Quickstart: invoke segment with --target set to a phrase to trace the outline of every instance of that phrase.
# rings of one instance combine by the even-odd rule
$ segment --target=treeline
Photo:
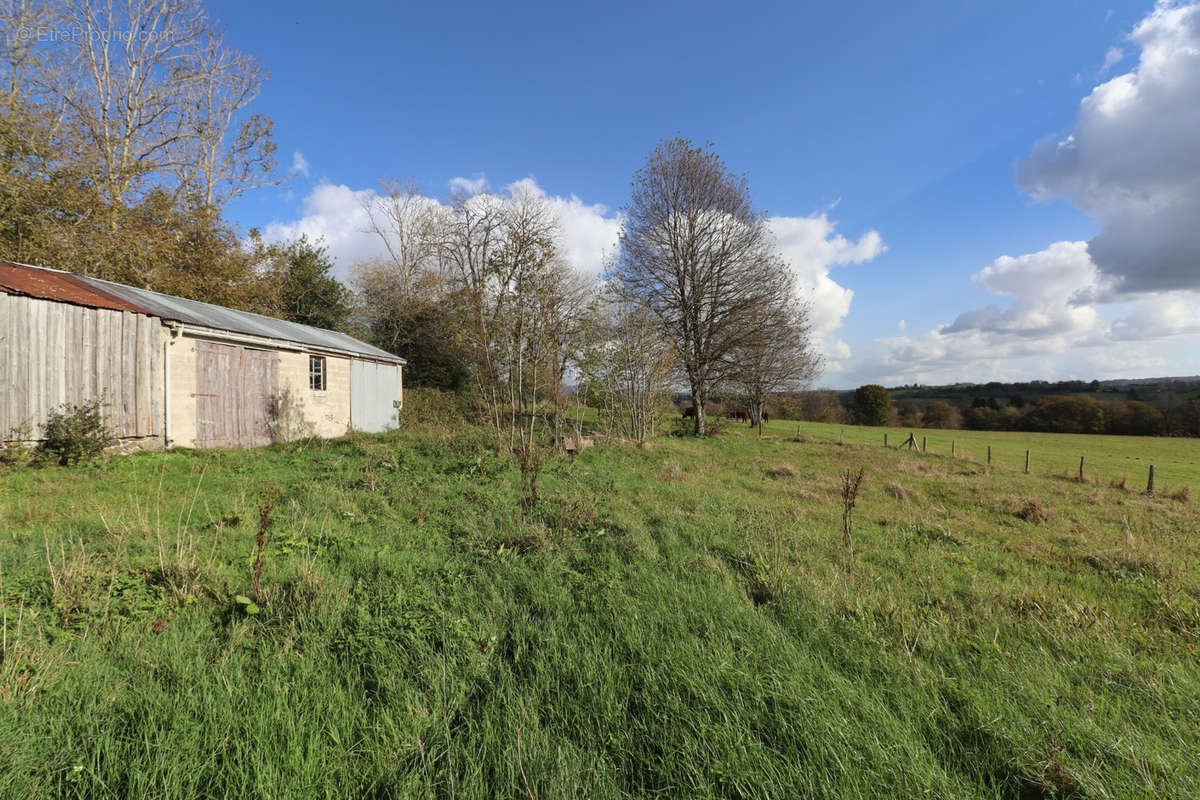
[[[829,391],[815,391],[776,399],[776,411],[781,417],[834,423],[929,428],[1155,436],[1200,436],[1200,397],[1183,398],[1175,397],[1166,409],[1141,400],[1099,399],[1088,394],[1050,395],[1027,401],[1019,394],[1003,402],[995,398],[977,397],[964,407],[941,399],[923,403],[907,399],[895,402],[890,391],[881,386],[867,385],[845,395]]]

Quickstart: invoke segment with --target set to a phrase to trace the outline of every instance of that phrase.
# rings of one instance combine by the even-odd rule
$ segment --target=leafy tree
[[[854,392],[853,407],[856,420],[859,424],[877,426],[882,426],[888,423],[892,407],[892,402],[890,394],[887,389],[880,385],[874,384],[859,386]]]
[[[265,277],[273,296],[268,301],[276,315],[291,321],[331,330],[344,330],[350,317],[352,296],[349,290],[331,274],[334,265],[324,245],[313,241],[303,234],[299,239],[282,245],[269,246],[265,249],[268,262]]]
[[[960,416],[958,409],[944,401],[934,401],[925,407],[921,422],[924,427],[948,429],[958,427]]]

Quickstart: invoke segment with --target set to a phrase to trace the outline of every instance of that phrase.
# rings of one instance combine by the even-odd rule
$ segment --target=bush
[[[36,450],[39,459],[64,466],[96,459],[100,457],[108,446],[113,443],[115,437],[104,421],[101,411],[102,405],[99,400],[92,400],[79,405],[66,404],[50,412],[43,431],[43,438]]]
[[[480,420],[480,413],[476,403],[462,393],[430,388],[406,388],[404,392],[404,406],[400,414],[401,425],[424,424],[443,425],[447,423],[476,422]]]

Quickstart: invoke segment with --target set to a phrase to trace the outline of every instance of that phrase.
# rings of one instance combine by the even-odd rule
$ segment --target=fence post
[[[1030,465],[1031,461],[1030,454],[1030,450],[1027,449],[1025,455],[1025,467],[1024,471],[1026,475],[1030,473]]]
[[[923,436],[922,443],[922,453],[927,452],[927,436]]]
[[[1085,480],[1085,456],[1081,455],[1080,459],[1079,472],[1079,481],[1082,482]]]
[[[844,428],[841,432],[841,437],[840,444],[844,445]]]
[[[955,457],[956,453],[956,443],[953,439],[951,445],[951,452],[952,458]]]
[[[888,435],[885,431],[884,436],[884,446],[887,447],[888,445]]]
[[[987,448],[987,464],[990,466],[992,462],[992,447],[989,445]]]
[[[1152,463],[1149,467],[1149,472],[1147,488],[1147,495],[1153,495],[1155,491],[1155,467]]]

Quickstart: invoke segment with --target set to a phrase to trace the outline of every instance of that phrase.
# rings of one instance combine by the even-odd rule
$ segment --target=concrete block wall
[[[281,352],[279,364],[279,389],[281,394],[286,390],[307,422],[313,426],[313,432],[319,437],[334,437],[343,435],[349,431],[351,421],[350,386],[350,359],[326,354],[326,389],[322,391],[309,389],[309,353],[297,352]]]

